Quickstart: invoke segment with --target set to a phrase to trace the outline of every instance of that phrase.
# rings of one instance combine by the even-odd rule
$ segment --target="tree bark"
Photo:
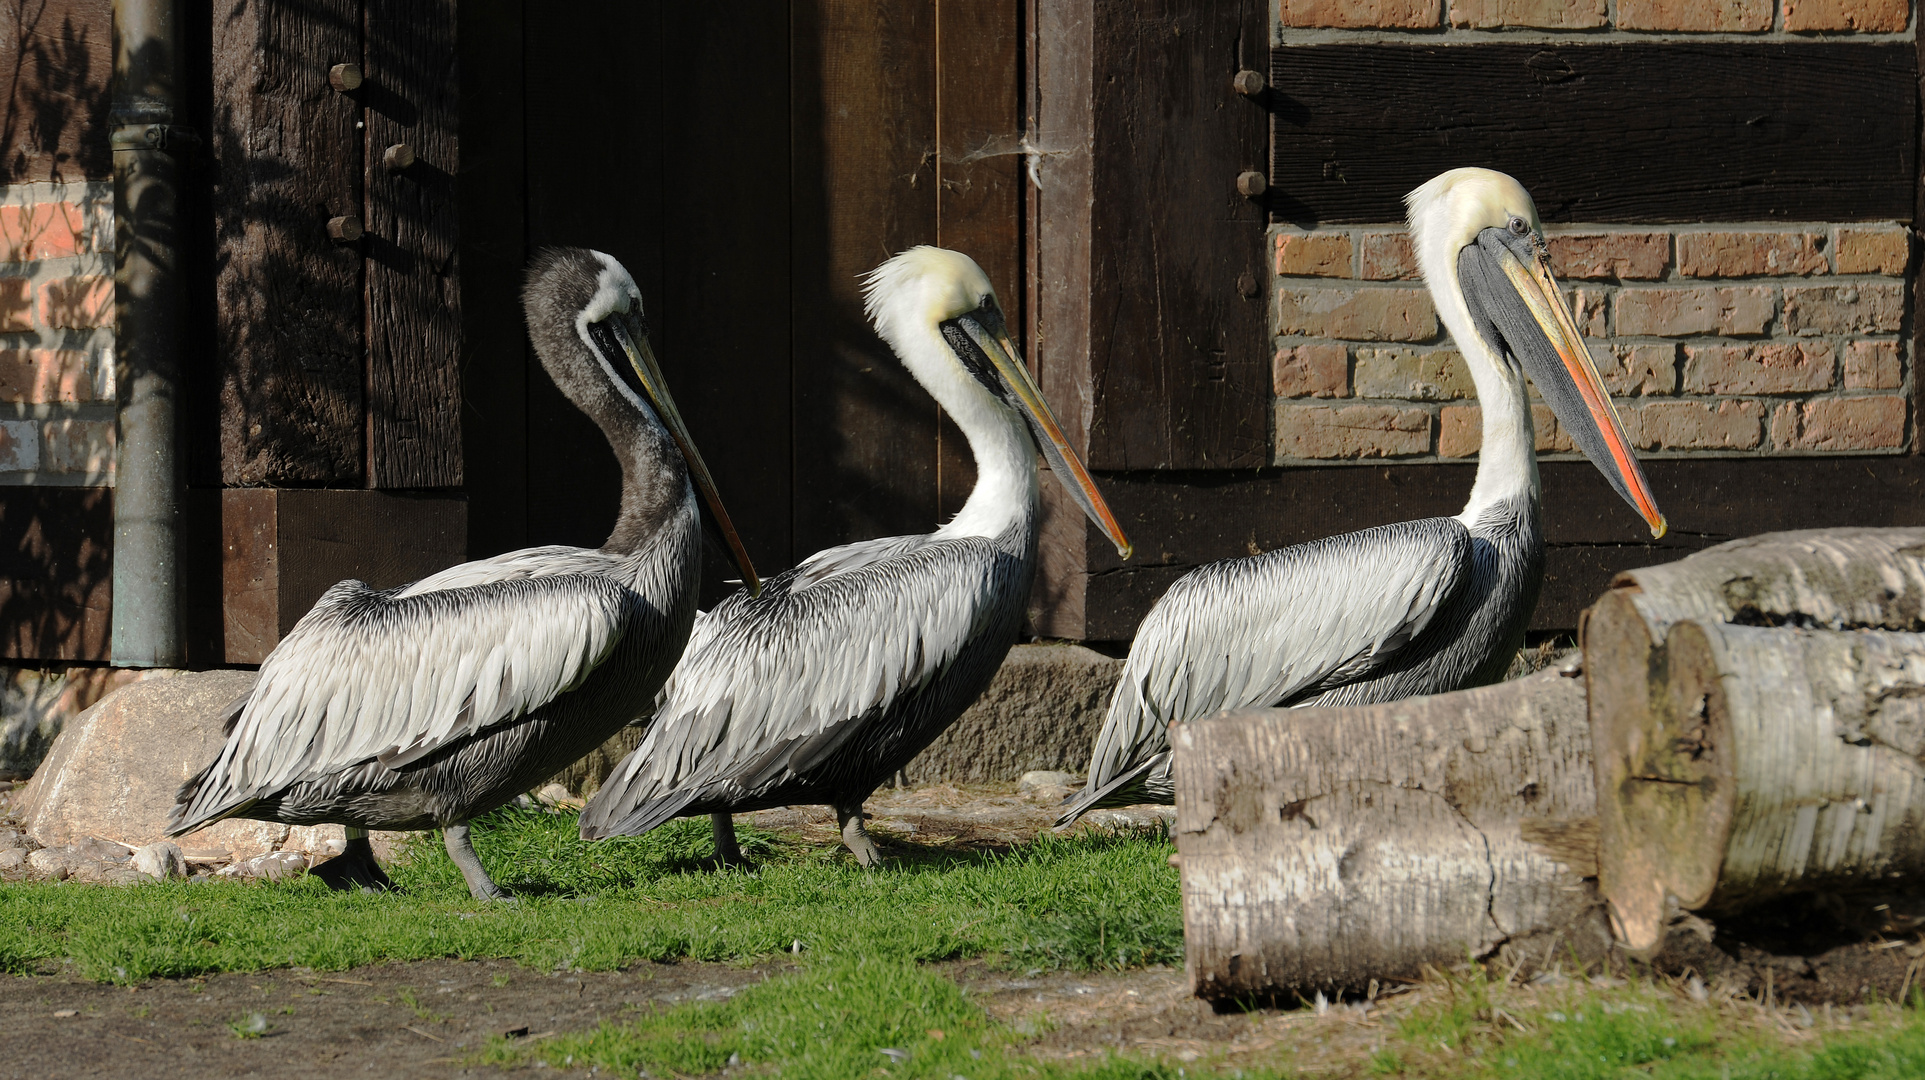
[[[1427,964],[1446,968],[1511,944],[1524,964],[1544,961],[1570,943],[1594,955],[1610,942],[1588,878],[1595,873],[1594,793],[1583,688],[1574,670],[1552,670],[1496,686],[1351,709],[1252,709],[1172,728],[1188,968],[1194,993],[1212,999],[1368,989],[1370,982],[1416,979]]]

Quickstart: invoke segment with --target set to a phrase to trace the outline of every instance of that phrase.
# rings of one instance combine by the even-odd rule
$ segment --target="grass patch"
[[[71,961],[86,978],[118,982],[294,966],[335,971],[367,963],[441,958],[511,958],[535,967],[604,970],[637,960],[738,960],[792,952],[898,961],[930,961],[987,955],[1025,967],[1110,968],[1181,961],[1182,944],[1177,873],[1166,864],[1171,845],[1156,834],[1047,836],[1004,853],[912,847],[881,872],[864,872],[838,850],[786,843],[756,830],[742,829],[745,846],[761,864],[757,874],[697,872],[694,861],[708,850],[706,821],[680,821],[643,837],[588,843],[578,840],[574,815],[507,809],[476,823],[476,847],[497,878],[522,896],[518,904],[475,903],[434,836],[411,845],[390,871],[400,895],[335,894],[310,878],[286,883],[170,882],[123,888],[90,888],[50,883],[0,884],[0,970],[26,972],[47,961]]]

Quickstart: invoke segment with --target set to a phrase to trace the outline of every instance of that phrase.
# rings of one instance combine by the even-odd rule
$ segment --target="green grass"
[[[522,899],[514,904],[477,904],[434,838],[412,845],[390,872],[404,891],[398,895],[336,894],[309,878],[281,884],[169,882],[118,889],[40,883],[0,885],[0,970],[27,974],[47,961],[71,961],[85,977],[117,983],[294,965],[332,971],[385,960],[502,957],[542,968],[610,969],[635,960],[740,960],[791,952],[913,962],[987,956],[1015,966],[1084,969],[1180,962],[1182,952],[1178,886],[1166,839],[1149,835],[1044,837],[1006,853],[913,849],[880,872],[864,872],[836,849],[784,843],[743,829],[745,846],[762,864],[757,874],[700,872],[694,861],[708,849],[706,822],[679,822],[643,837],[586,844],[576,838],[574,816],[509,810],[477,824],[476,845],[483,859]]]

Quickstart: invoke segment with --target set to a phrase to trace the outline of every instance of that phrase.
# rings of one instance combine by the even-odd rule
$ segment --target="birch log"
[[[1727,801],[1694,802],[1684,789],[1694,784],[1706,789],[1731,780],[1729,756],[1708,755],[1696,742],[1713,736],[1686,722],[1699,707],[1695,700],[1676,702],[1668,671],[1667,633],[1683,620],[1762,627],[1820,627],[1835,630],[1925,631],[1925,528],[1818,530],[1769,534],[1719,545],[1677,562],[1626,572],[1585,615],[1580,627],[1599,792],[1599,890],[1612,901],[1613,922],[1623,942],[1636,953],[1655,948],[1661,935],[1667,894],[1652,875],[1657,868],[1702,863],[1706,835],[1722,836],[1731,824],[1714,816],[1731,808]],[[1687,907],[1710,902],[1704,874],[1717,875],[1718,865],[1673,883],[1677,901]],[[1661,732],[1685,741],[1669,751],[1647,741]],[[1687,779],[1665,794],[1662,779]],[[1635,831],[1626,815],[1639,816]]]
[[[1194,993],[1208,999],[1366,989],[1371,982],[1416,979],[1426,964],[1447,968],[1529,934],[1586,933],[1609,945],[1593,892],[1582,879],[1595,873],[1594,790],[1583,688],[1575,673],[1554,670],[1490,687],[1363,707],[1248,710],[1172,727],[1187,969]]]

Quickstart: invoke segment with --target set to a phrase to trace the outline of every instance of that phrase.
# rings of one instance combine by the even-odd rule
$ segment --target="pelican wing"
[[[658,699],[655,722],[638,748],[625,758],[583,812],[583,833],[591,837],[646,831],[701,797],[736,797],[809,771],[901,699],[930,684],[987,625],[996,575],[1016,572],[1013,559],[982,538],[911,537],[878,541],[823,553],[767,583],[760,598],[739,591],[698,620],[682,660]]]
[[[395,769],[404,767],[466,736],[528,713],[581,684],[612,651],[628,623],[634,595],[610,574],[614,557],[575,549],[533,549],[482,563],[466,564],[397,591],[376,591],[353,579],[331,587],[268,657],[251,694],[230,722],[222,751],[208,769],[184,786],[169,825],[175,834],[241,811],[254,801],[301,781],[321,778],[372,760]],[[422,588],[437,579],[443,588]]]
[[[1201,567],[1182,578],[1155,604],[1140,627],[1092,753],[1088,785],[1065,814],[1065,823],[1098,804],[1118,783],[1140,781],[1146,766],[1168,750],[1167,726],[1233,708],[1281,705],[1370,675],[1391,661],[1462,587],[1470,573],[1471,542],[1468,530],[1453,518],[1434,518],[1385,526]]]

